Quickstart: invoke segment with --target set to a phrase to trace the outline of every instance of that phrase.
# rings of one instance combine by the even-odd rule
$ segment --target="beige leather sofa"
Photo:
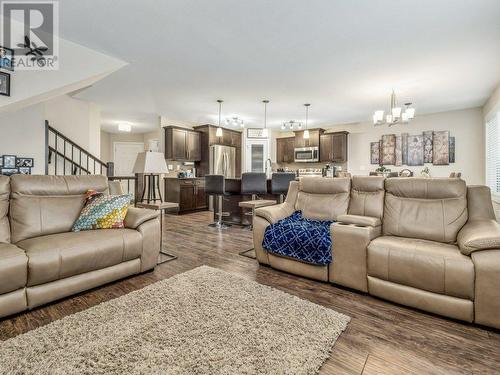
[[[484,186],[467,186],[462,179],[397,178],[385,179],[378,177],[356,176],[351,179],[306,178],[291,183],[288,196],[283,204],[257,209],[254,227],[254,244],[259,262],[284,271],[345,286],[405,305],[453,318],[500,328],[500,225],[496,222],[489,189]],[[262,240],[266,227],[300,209],[304,210],[304,216],[317,219],[332,219],[338,221],[331,225],[333,261],[329,267],[312,265],[274,255],[262,248]]]
[[[130,208],[126,216],[124,229],[117,229],[71,232],[71,227],[78,217],[84,203],[85,193],[90,189],[107,193],[107,179],[103,176],[38,176],[16,175],[11,177],[0,176],[0,317],[26,310],[124,277],[146,271],[155,267],[160,249],[160,222],[156,211]]]

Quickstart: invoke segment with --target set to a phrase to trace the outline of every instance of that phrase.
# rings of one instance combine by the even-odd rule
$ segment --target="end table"
[[[148,203],[144,202],[138,202],[134,205],[139,208],[151,209],[160,211],[160,254],[166,255],[171,258],[163,261],[158,261],[157,264],[161,264],[177,259],[177,256],[163,251],[163,210],[175,208],[179,209],[179,204],[172,202],[162,202],[158,203],[152,202]]]

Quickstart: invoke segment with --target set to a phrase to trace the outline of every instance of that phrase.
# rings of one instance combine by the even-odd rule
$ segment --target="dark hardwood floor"
[[[236,226],[221,232],[207,226],[211,216],[207,211],[192,214],[177,216],[166,215],[164,222],[164,246],[168,252],[177,255],[178,259],[158,266],[154,271],[113,283],[103,287],[0,321],[0,340],[4,340],[100,303],[123,295],[157,281],[202,265],[207,265],[225,270],[271,286],[351,316],[352,320],[333,348],[331,357],[321,369],[321,374],[487,374],[500,373],[500,332],[458,322],[424,313],[380,300],[364,294],[295,276],[260,266],[253,260],[237,254],[252,246],[251,232]]]

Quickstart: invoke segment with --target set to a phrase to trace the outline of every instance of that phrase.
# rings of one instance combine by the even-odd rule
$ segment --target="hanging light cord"
[[[219,104],[219,108],[218,123],[219,128],[221,125],[221,110],[222,102],[224,101],[220,100],[217,100],[217,101]]]

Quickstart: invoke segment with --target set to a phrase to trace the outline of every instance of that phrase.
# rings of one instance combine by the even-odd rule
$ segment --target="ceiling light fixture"
[[[264,127],[262,132],[262,136],[266,138],[268,137],[267,120],[267,105],[269,102],[269,100],[263,100],[262,103],[264,103]]]
[[[309,139],[310,136],[308,128],[308,112],[310,104],[304,104],[304,105],[306,109],[305,125],[305,129],[303,134],[303,138],[305,139]]]
[[[223,136],[223,132],[221,126],[221,112],[223,100],[219,99],[217,102],[219,106],[218,111],[218,126],[216,132],[216,137],[221,137]]]
[[[118,126],[118,130],[122,132],[131,132],[132,128],[131,124],[129,123],[119,123]]]
[[[225,122],[227,126],[231,125],[235,127],[239,127],[238,126],[242,128],[244,127],[244,121],[241,119],[237,117],[232,117],[231,119],[227,118],[226,118]]]
[[[384,110],[376,110],[373,115],[373,124],[376,125],[388,124],[390,126],[400,123],[407,123],[415,117],[415,108],[411,107],[412,103],[411,102],[405,103],[405,108],[403,113],[402,108],[397,106],[397,100],[396,95],[394,90],[392,90],[390,101],[390,108],[384,120]]]
[[[291,132],[295,127],[299,130],[303,129],[302,128],[302,124],[301,122],[297,122],[293,120],[289,120],[291,121],[285,122],[283,123],[281,127],[282,130],[286,130],[288,127]]]

